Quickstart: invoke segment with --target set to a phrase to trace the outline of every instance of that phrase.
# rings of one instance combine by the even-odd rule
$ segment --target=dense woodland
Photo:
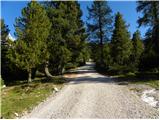
[[[16,80],[20,80],[24,79],[30,82],[33,80],[36,72],[43,73],[48,77],[52,77],[63,74],[66,70],[83,65],[91,58],[96,64],[96,69],[105,71],[112,74],[117,74],[129,72],[142,72],[146,71],[155,72],[159,72],[159,9],[159,5],[158,1],[137,1],[137,11],[143,14],[137,21],[139,27],[144,26],[150,27],[149,28],[143,40],[141,37],[140,31],[135,31],[132,38],[130,33],[128,30],[128,25],[125,21],[122,14],[119,11],[117,14],[113,15],[111,10],[106,1],[94,1],[91,7],[88,7],[89,14],[87,24],[85,25],[81,18],[82,14],[83,14],[79,4],[77,1],[63,1],[41,2],[31,1],[21,11],[22,15],[16,19],[14,26],[15,26],[17,41],[12,41],[8,39],[9,29],[2,18],[1,23],[1,76],[5,83],[8,84]]]
[[[140,31],[136,30],[131,39],[130,31],[129,33],[128,29],[128,25],[123,18],[123,15],[119,12],[113,16],[111,8],[107,5],[107,2],[102,1],[100,2],[94,1],[91,7],[92,8],[88,8],[89,12],[89,18],[94,22],[88,24],[89,38],[93,40],[93,41],[88,44],[90,44],[92,53],[91,52],[91,57],[96,63],[97,70],[103,71],[107,71],[109,73],[114,74],[118,74],[130,72],[142,72],[147,71],[154,72],[158,72],[159,64],[159,36],[158,38],[159,32],[159,5],[158,1],[138,1],[137,4],[137,12],[138,12],[142,13],[142,17],[140,17],[137,21],[137,22],[140,28],[142,26],[146,27],[145,26],[149,27],[149,28],[145,35],[145,37],[143,40],[141,37]],[[111,23],[111,21],[113,23],[113,27]]]

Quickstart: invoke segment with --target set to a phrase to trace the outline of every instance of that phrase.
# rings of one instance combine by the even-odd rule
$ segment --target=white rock
[[[3,85],[2,88],[5,88],[6,86],[7,85]]]
[[[147,90],[143,91],[143,93],[141,97],[141,99],[145,102],[146,102],[150,105],[154,107],[156,107],[158,102],[158,101],[155,100],[154,97],[148,96],[147,94],[151,93],[155,93],[155,90],[153,89],[151,90]]]
[[[58,88],[55,87],[54,89],[57,93],[59,91]]]
[[[19,116],[18,113],[14,113],[16,116],[17,118]]]

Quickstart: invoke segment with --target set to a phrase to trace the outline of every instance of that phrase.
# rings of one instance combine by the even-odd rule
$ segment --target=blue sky
[[[143,27],[139,28],[136,27],[138,26],[137,21],[139,15],[140,17],[140,13],[137,13],[136,10],[136,2],[134,1],[109,1],[108,4],[112,10],[113,11],[113,15],[119,11],[122,15],[123,13],[123,17],[126,22],[126,23],[130,25],[129,28],[128,28],[132,35],[137,29],[141,30],[140,31],[142,36],[143,37],[145,33],[147,28]],[[11,35],[14,36],[14,32],[15,32],[14,28],[15,18],[21,16],[21,9],[25,7],[27,5],[27,1],[1,1],[1,18],[4,18],[5,22],[9,27]],[[82,20],[83,19],[85,23],[87,19],[86,17],[88,16],[87,6],[91,6],[92,2],[90,1],[79,1],[80,5],[83,12]]]

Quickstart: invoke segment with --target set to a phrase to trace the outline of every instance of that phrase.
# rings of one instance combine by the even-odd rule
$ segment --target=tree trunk
[[[32,82],[31,76],[32,78],[32,73],[31,68],[28,72],[28,82]]]
[[[45,63],[45,69],[44,67],[45,73],[45,75],[48,77],[54,77],[50,74],[48,66],[48,63],[49,65],[48,61]]]
[[[62,67],[61,74],[62,75],[65,71],[64,67]]]
[[[102,65],[103,63],[103,35],[102,24],[101,20],[102,22],[101,16],[99,16],[99,24],[100,38],[100,59]],[[99,6],[99,14],[100,12],[100,4]]]

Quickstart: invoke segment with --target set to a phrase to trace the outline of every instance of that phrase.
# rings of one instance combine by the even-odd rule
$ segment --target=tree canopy
[[[142,17],[139,18],[137,22],[138,22],[139,26],[148,26],[149,28],[147,32],[146,33],[146,40],[145,49],[141,63],[141,67],[145,69],[152,69],[157,68],[158,70],[159,62],[159,30],[159,1],[138,1],[137,4],[137,12],[141,12],[142,13]]]
[[[31,1],[22,9],[20,17],[16,18],[15,26],[17,41],[12,41],[8,39],[9,30],[3,19],[1,19],[1,33],[2,69],[2,77],[6,79],[6,75],[11,73],[17,77],[14,72],[18,70],[28,75],[28,81],[30,81],[36,71],[44,73],[48,78],[63,74],[66,70],[83,65],[91,58],[96,64],[96,68],[107,71],[107,73],[120,73],[144,71],[158,71],[159,61],[159,35],[158,37],[159,29],[159,1],[137,1],[137,12],[143,13],[137,20],[139,27],[147,25],[148,29],[143,40],[141,37],[140,31],[134,31],[132,39],[127,27],[129,27],[125,21],[122,14],[118,11],[113,18],[111,8],[106,1],[93,1],[91,6],[87,8],[88,10],[88,18],[85,24],[82,18],[83,14],[79,2],[75,1],[47,1],[43,2]]]
[[[111,41],[111,55],[113,59],[113,64],[124,65],[129,65],[127,64],[131,61],[129,60],[131,53],[132,45],[130,39],[130,35],[127,29],[127,24],[126,26],[124,19],[123,21],[122,15],[118,12],[116,15],[115,19],[114,28]]]
[[[104,60],[103,56],[104,58],[103,51],[103,47],[104,41],[110,40],[109,39],[109,38],[112,26],[112,18],[111,14],[112,10],[110,8],[107,4],[107,1],[94,1],[90,9],[88,6],[88,9],[89,13],[88,20],[89,20],[91,21],[87,23],[89,34],[90,32],[90,39],[98,40],[99,42],[99,47],[100,53],[99,51],[100,57],[100,63],[102,64],[104,63],[103,58]]]
[[[18,40],[15,42],[15,46],[13,46],[13,48],[10,52],[9,57],[17,66],[28,71],[28,81],[31,81],[31,70],[37,66],[39,64],[41,64],[43,58],[46,58],[43,56],[42,58],[42,55],[45,55],[44,52],[46,49],[46,41],[49,34],[50,27],[51,25],[46,12],[44,8],[37,2],[36,1],[32,1],[28,3],[27,7],[23,8],[22,13],[22,17],[17,18],[16,21],[15,27],[16,29],[16,35]]]

